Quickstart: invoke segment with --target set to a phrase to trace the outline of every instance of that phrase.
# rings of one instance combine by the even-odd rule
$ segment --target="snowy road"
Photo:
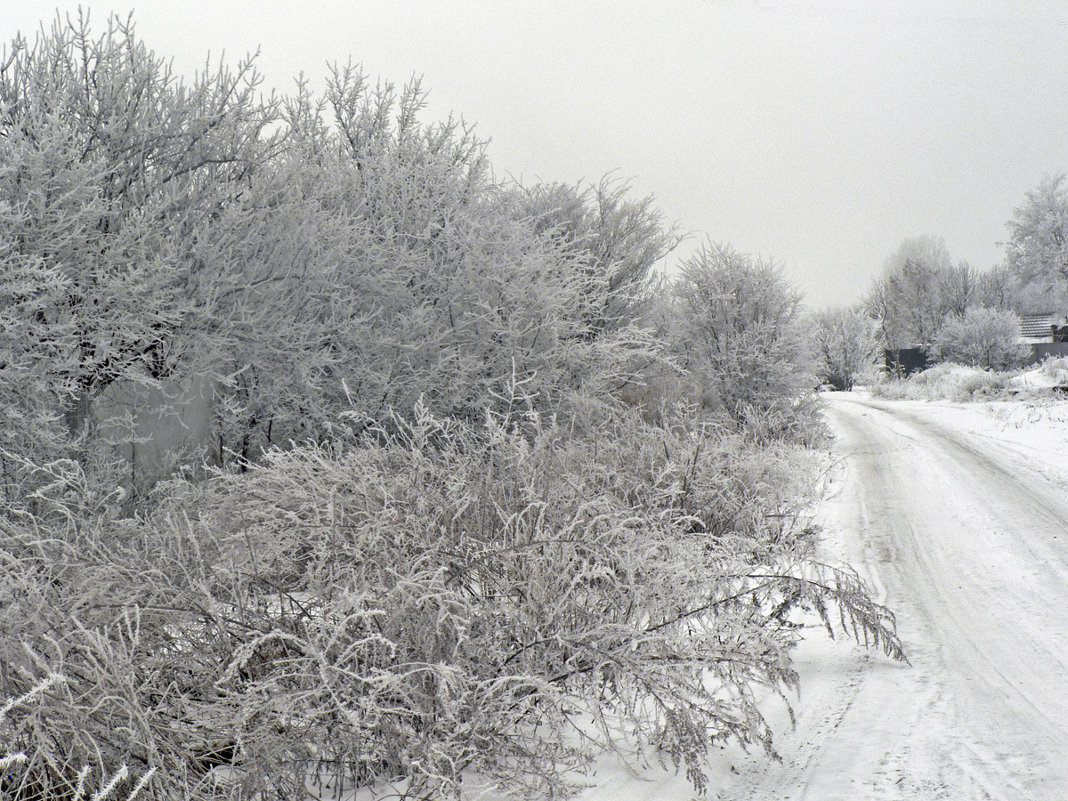
[[[844,459],[835,474],[827,524],[837,534],[828,544],[833,554],[855,565],[898,615],[898,626],[913,666],[901,666],[848,647],[802,652],[803,683],[798,726],[779,739],[780,764],[746,760],[722,797],[821,801],[877,799],[1068,799],[1068,493],[1048,478],[1041,457],[992,438],[974,435],[921,404],[870,401],[852,394],[828,396],[828,415],[837,435],[836,453]]]

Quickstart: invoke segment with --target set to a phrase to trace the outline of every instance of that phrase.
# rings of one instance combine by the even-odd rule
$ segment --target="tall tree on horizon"
[[[1062,173],[1044,177],[1037,187],[1027,191],[1025,202],[1015,210],[1007,225],[1011,237],[1005,244],[1007,265],[1019,282],[1023,291],[1023,302],[1028,310],[1036,313],[1062,310],[1068,302],[1068,178]]]

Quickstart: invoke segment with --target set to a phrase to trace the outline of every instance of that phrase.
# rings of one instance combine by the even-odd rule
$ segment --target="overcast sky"
[[[134,14],[139,34],[157,54],[170,56],[183,72],[199,68],[208,52],[232,61],[258,49],[267,85],[287,92],[299,71],[319,80],[329,60],[361,62],[369,74],[401,83],[417,73],[431,93],[427,121],[456,112],[490,140],[489,153],[497,174],[530,180],[596,180],[609,171],[631,180],[640,194],[653,194],[667,217],[695,235],[683,255],[705,237],[778,261],[813,307],[856,302],[902,239],[923,234],[943,235],[951,254],[985,270],[998,261],[1007,219],[1044,174],[1068,170],[1068,5],[1061,0],[667,0],[584,2],[580,0],[413,0],[409,2],[300,0],[94,0],[85,4],[99,25],[111,11]],[[0,35],[5,41],[79,5],[37,0],[1,0]]]

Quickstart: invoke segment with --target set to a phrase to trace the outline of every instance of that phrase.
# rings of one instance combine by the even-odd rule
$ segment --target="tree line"
[[[981,272],[962,260],[954,261],[941,237],[925,236],[907,239],[887,261],[880,276],[875,279],[863,301],[856,308],[829,310],[815,315],[811,337],[820,378],[844,390],[877,359],[881,349],[922,348],[931,360],[958,362],[986,369],[1001,370],[1019,366],[1028,354],[1019,344],[1019,316],[1029,314],[1068,314],[1068,189],[1064,175],[1046,176],[1039,185],[1028,193],[1007,224],[1009,234],[1003,262]]]

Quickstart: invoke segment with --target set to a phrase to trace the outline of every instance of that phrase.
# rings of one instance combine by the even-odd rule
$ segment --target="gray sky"
[[[903,238],[925,234],[943,235],[952,254],[983,270],[997,262],[1011,212],[1044,175],[1068,170],[1068,4],[1044,0],[666,0],[586,2],[582,0],[414,0],[404,3],[379,0],[95,0],[85,3],[99,26],[109,12],[134,13],[139,35],[160,55],[171,56],[183,72],[202,66],[207,51],[233,61],[258,48],[266,83],[287,92],[300,70],[318,82],[328,60],[361,62],[369,74],[400,82],[418,73],[431,93],[427,121],[455,111],[491,141],[489,152],[497,173],[530,180],[595,180],[608,171],[632,180],[637,192],[654,195],[666,216],[696,236],[678,252],[685,255],[705,236],[778,261],[813,307],[855,302]],[[2,0],[0,39],[35,30],[56,11],[77,9],[77,2]]]

